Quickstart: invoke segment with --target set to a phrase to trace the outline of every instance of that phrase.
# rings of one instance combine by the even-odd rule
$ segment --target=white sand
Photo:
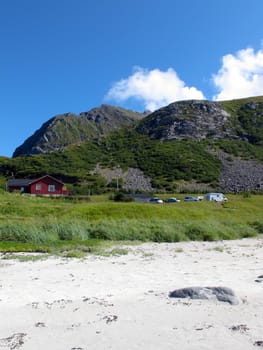
[[[42,261],[22,262],[0,258],[0,349],[53,350],[129,349],[170,350],[232,349],[245,350],[259,348],[254,343],[263,339],[263,283],[254,282],[256,278],[263,273],[263,239],[243,239],[245,240],[204,243],[198,242],[167,244],[145,244],[138,246],[130,246],[128,255],[106,257],[90,256],[82,260],[74,259],[49,258]],[[223,286],[232,288],[240,300],[239,305],[232,305],[223,302],[207,300],[170,299],[168,295],[169,291],[190,286]],[[222,251],[216,250],[215,247],[222,247]],[[238,329],[232,330],[233,325]]]

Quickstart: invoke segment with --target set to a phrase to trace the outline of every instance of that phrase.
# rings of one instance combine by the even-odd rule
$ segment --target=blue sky
[[[1,115],[0,156],[11,156],[16,147],[20,144],[45,122],[56,114],[71,112],[79,113],[106,103],[139,111],[147,109],[153,110],[176,100],[199,98],[219,100],[258,95],[263,95],[263,28],[262,24],[263,4],[261,0],[156,0],[0,0],[0,89]]]

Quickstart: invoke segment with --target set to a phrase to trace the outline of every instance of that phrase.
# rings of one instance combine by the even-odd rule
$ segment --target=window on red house
[[[49,185],[48,187],[48,191],[51,192],[55,192],[55,185]]]

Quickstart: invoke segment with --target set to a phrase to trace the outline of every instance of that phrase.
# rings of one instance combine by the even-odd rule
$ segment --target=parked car
[[[198,197],[188,196],[187,195],[184,199],[184,201],[199,201]]]
[[[169,198],[167,199],[167,203],[179,203],[180,201],[180,200],[174,197]]]
[[[157,197],[154,197],[150,199],[149,202],[151,203],[158,204],[162,204],[163,202],[163,200]]]

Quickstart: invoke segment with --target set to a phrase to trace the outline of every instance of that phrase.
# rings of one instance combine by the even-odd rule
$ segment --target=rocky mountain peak
[[[100,105],[102,106],[92,109],[87,112],[82,112],[78,115],[70,112],[68,113],[57,115],[46,122],[32,135],[21,145],[14,152],[13,157],[24,155],[43,153],[49,153],[58,150],[60,150],[67,146],[82,143],[102,136],[125,127],[131,126],[137,121],[143,118],[144,115],[133,111],[108,105]]]
[[[229,121],[230,114],[226,111],[220,103],[200,100],[192,100],[188,101],[183,101],[172,103],[167,106],[156,111],[144,119],[137,128],[140,133],[147,134],[150,138],[168,140],[175,139],[180,140],[185,139],[189,139],[197,141],[207,138],[211,138],[215,139],[222,138],[229,138],[234,136],[231,129]]]

